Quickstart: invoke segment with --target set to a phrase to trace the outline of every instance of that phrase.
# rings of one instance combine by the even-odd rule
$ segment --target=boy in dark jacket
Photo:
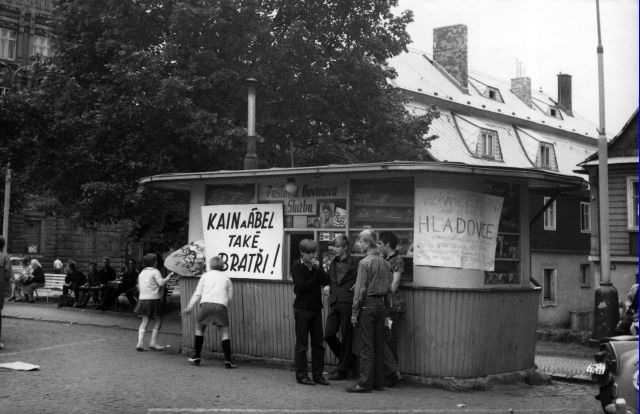
[[[306,385],[330,385],[323,375],[324,367],[324,353],[322,319],[322,287],[329,284],[329,279],[315,255],[317,245],[315,241],[308,239],[304,239],[299,244],[301,258],[292,265],[291,273],[293,278],[295,298],[294,303],[294,311],[296,338],[295,353],[296,379],[298,383]],[[311,338],[312,358],[312,371],[313,381],[308,376],[308,368],[306,356],[309,334]]]

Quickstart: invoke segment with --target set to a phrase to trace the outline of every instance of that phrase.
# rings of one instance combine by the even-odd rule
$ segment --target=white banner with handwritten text
[[[247,204],[243,205],[211,205],[202,207],[202,217],[205,245],[205,253],[208,264],[210,258],[217,255],[224,260],[224,270],[228,276],[233,278],[282,279],[282,244],[284,231],[283,226],[283,209],[282,204]]]
[[[417,187],[415,194],[414,250],[414,264],[421,265],[474,269],[490,271],[494,271],[496,244],[500,217],[503,201],[502,197],[467,191],[451,189]]]

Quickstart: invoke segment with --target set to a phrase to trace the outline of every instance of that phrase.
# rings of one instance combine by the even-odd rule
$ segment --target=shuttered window
[[[481,129],[476,148],[476,156],[482,158],[487,158],[499,161],[502,161],[502,155],[499,141],[497,132],[492,130],[485,129]]]
[[[586,202],[580,202],[580,222],[581,232],[586,233],[590,233],[591,229],[591,214],[590,203]]]
[[[554,146],[552,144],[544,143],[540,143],[539,148],[537,153],[536,164],[537,167],[557,171],[558,169]]]
[[[544,230],[555,231],[556,229],[556,201],[554,200],[544,212]],[[550,197],[544,197],[544,204],[545,206],[550,199]]]

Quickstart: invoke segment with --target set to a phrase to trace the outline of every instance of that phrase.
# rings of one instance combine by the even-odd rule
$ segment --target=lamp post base
[[[606,337],[613,336],[615,328],[619,320],[619,315],[618,292],[612,283],[602,283],[595,291],[594,324],[593,335],[593,339],[600,339]]]

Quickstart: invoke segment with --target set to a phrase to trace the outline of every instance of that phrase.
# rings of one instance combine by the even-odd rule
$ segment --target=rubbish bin
[[[569,311],[570,315],[570,331],[589,331],[592,329],[591,324],[591,311]]]

